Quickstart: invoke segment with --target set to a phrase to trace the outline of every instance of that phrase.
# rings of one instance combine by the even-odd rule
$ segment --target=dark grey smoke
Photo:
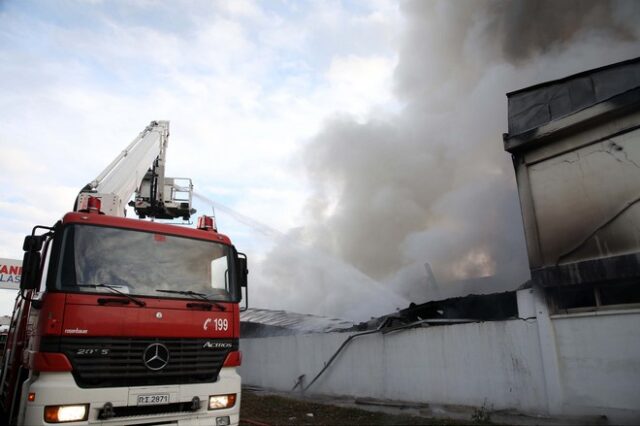
[[[616,14],[621,2],[611,2],[600,0],[585,0],[563,1],[552,0],[520,1],[504,0],[492,5],[490,12],[492,18],[489,22],[488,28],[502,48],[505,58],[513,62],[524,62],[533,56],[547,52],[553,49],[560,49],[580,37],[584,36],[584,31],[599,32],[612,40],[630,41],[634,39],[632,29]]]
[[[414,300],[455,295],[456,281],[479,282],[484,287],[471,289],[478,292],[516,288],[528,278],[528,267],[513,169],[508,155],[502,149],[501,135],[506,129],[506,92],[544,81],[639,55],[638,32],[640,2],[630,1],[438,1],[414,0],[402,4],[406,25],[395,75],[396,93],[405,106],[399,115],[377,116],[362,124],[347,116],[332,117],[302,155],[314,192],[308,203],[308,225],[296,232],[313,245],[335,255],[373,279]],[[285,258],[287,271],[296,269],[300,263],[280,246],[264,261],[269,270],[279,270]],[[433,271],[440,292],[433,291],[434,283],[428,284],[427,261]],[[335,292],[349,285],[349,281],[322,284]],[[301,289],[297,311],[307,306]],[[278,279],[286,281],[287,274],[278,274]]]
[[[476,0],[472,2],[419,0],[402,2],[402,9],[409,28],[405,35],[400,61],[396,70],[398,94],[411,100],[424,99],[424,94],[415,90],[430,88],[434,85],[448,84],[465,87],[476,82],[493,66],[505,62],[522,67],[536,67],[544,56],[556,56],[561,62],[557,68],[558,73],[578,72],[580,64],[597,66],[616,56],[606,52],[607,47],[628,43],[632,44],[638,41],[638,18],[640,14],[640,2],[633,0],[606,1],[602,0]],[[585,41],[591,46],[568,57],[567,51]],[[535,79],[546,78],[543,71]],[[549,73],[551,78],[560,77],[553,73]]]

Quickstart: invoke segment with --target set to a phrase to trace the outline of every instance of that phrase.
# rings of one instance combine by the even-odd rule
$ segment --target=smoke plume
[[[464,291],[479,292],[515,289],[528,278],[528,267],[514,173],[509,155],[503,151],[501,135],[506,129],[506,92],[639,55],[640,3],[632,1],[552,0],[511,1],[491,0],[468,2],[414,0],[401,4],[406,26],[395,75],[396,95],[404,107],[400,113],[374,116],[364,123],[345,115],[329,118],[320,133],[303,149],[302,158],[314,192],[308,201],[308,225],[295,231],[296,237],[331,255],[302,259],[299,250],[283,241],[265,259],[262,273],[271,282],[269,300],[286,300],[286,309],[352,318],[392,311],[401,300],[386,301],[390,290],[416,302],[457,295],[455,282],[477,282],[477,286]],[[348,308],[377,298],[381,302],[355,317]],[[339,268],[331,256],[343,260]],[[382,283],[383,291],[368,282]]]

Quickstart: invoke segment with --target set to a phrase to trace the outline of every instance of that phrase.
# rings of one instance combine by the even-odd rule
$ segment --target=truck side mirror
[[[22,271],[20,282],[20,290],[29,290],[38,288],[40,279],[40,273],[41,255],[39,251],[26,251],[23,258]]]
[[[237,261],[238,277],[239,285],[242,287],[247,287],[248,283],[248,274],[249,272],[247,268],[247,260],[246,256],[242,253],[238,253]]]
[[[45,239],[45,235],[29,235],[25,237],[23,245],[23,250],[26,252],[39,252],[42,248]]]
[[[243,288],[245,289],[244,294],[244,307],[240,307],[240,312],[248,310],[248,276],[249,272],[247,268],[247,256],[243,253],[237,253],[236,260],[236,266],[238,279],[238,283],[240,287],[241,293]]]
[[[41,264],[41,251],[48,234],[38,235],[32,235],[25,236],[23,247],[25,253],[23,258],[22,271],[20,282],[20,290],[29,290],[36,289],[39,287],[41,276],[41,272],[40,268]],[[35,227],[33,233],[38,228],[43,228],[51,230],[52,228],[38,226]]]

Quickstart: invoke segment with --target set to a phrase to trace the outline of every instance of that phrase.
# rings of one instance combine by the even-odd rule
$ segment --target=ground
[[[405,415],[396,415],[379,412],[367,411],[355,408],[342,407],[314,402],[302,399],[286,398],[282,396],[254,392],[247,390],[243,390],[241,408],[241,425],[247,426],[282,425],[414,425],[455,425],[464,423]]]

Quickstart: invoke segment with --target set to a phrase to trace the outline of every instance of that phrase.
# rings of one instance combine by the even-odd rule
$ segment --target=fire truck
[[[241,377],[235,372],[242,359],[238,346],[240,300],[247,300],[247,261],[226,236],[218,232],[213,216],[199,216],[196,228],[159,222],[155,219],[190,219],[193,213],[191,180],[164,176],[169,121],[154,121],[94,180],[80,191],[73,210],[52,226],[36,226],[25,239],[22,277],[3,356],[0,384],[0,408],[6,425],[48,425],[62,423],[69,425],[231,425],[239,423]],[[127,202],[139,219],[125,218]]]

